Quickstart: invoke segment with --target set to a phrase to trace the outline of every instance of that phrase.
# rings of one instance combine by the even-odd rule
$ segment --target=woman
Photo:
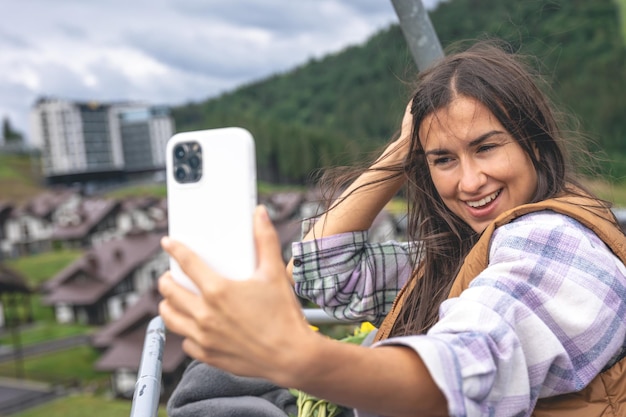
[[[185,336],[184,349],[192,357],[235,374],[263,378],[282,386],[295,388],[362,411],[361,415],[544,415],[606,415],[619,415],[626,384],[621,382],[626,333],[626,240],[606,204],[592,197],[576,183],[568,166],[563,138],[547,100],[523,65],[512,55],[490,44],[478,44],[467,51],[451,54],[420,75],[416,91],[406,111],[400,135],[374,164],[354,181],[294,249],[294,260],[285,275],[275,234],[262,207],[256,213],[255,231],[259,257],[258,270],[248,282],[232,282],[216,275],[181,244],[165,239],[163,246],[202,288],[202,296],[191,295],[165,275],[158,284],[164,299],[159,309],[168,328]],[[312,299],[334,316],[382,323],[374,348],[343,344],[317,335],[306,326],[290,286],[291,271],[298,294]],[[366,233],[378,213],[405,183],[409,200],[409,243],[366,244]]]

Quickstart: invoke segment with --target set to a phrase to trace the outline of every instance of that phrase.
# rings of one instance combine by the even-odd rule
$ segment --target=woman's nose
[[[469,194],[477,193],[486,182],[487,177],[482,166],[471,158],[467,158],[466,160],[462,160],[460,166],[461,168],[459,184],[459,191]]]

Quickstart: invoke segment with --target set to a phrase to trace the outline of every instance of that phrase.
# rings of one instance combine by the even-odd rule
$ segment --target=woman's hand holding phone
[[[284,376],[276,375],[278,371],[292,368],[283,366],[290,361],[298,362],[296,356],[310,340],[321,337],[311,330],[302,316],[300,305],[294,294],[285,270],[277,234],[263,206],[256,209],[254,216],[254,236],[258,262],[253,274],[246,280],[231,280],[213,270],[196,254],[183,244],[170,238],[163,238],[162,247],[178,264],[200,292],[191,292],[174,281],[171,274],[167,272],[159,279],[159,290],[164,298],[159,307],[159,312],[168,329],[185,337],[183,348],[191,357],[239,375],[262,377],[281,382]]]

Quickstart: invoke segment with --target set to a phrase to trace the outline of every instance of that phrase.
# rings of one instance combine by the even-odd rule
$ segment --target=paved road
[[[61,339],[55,340],[27,346],[21,348],[21,351],[16,352],[11,348],[4,347],[0,352],[0,362],[3,362],[13,360],[20,356],[24,358],[31,356],[52,352],[78,346],[89,344],[89,335],[79,335]]]
[[[64,392],[49,385],[17,379],[4,378],[0,378],[0,416],[6,416],[63,396]],[[0,351],[0,362],[4,362],[14,360],[19,357],[23,358],[70,348],[73,347],[88,344],[89,340],[89,336],[81,335],[42,343],[23,347],[19,352],[14,352],[12,348],[4,346]]]
[[[65,394],[61,391],[46,385],[19,380],[15,380],[6,378],[0,379],[0,416],[7,416],[44,403],[51,400],[58,398]]]

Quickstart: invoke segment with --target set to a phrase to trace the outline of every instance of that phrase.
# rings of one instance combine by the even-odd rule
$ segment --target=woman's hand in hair
[[[318,218],[315,224],[302,240],[306,241],[347,232],[368,230],[376,217],[396,194],[406,181],[403,171],[403,165],[410,147],[412,130],[411,102],[409,102],[405,109],[399,137],[388,146],[380,157],[351,184],[331,206],[327,212]],[[292,279],[293,269],[293,260],[290,260],[287,269],[288,276]]]
[[[411,99],[405,108],[401,124],[399,136],[387,147],[381,156],[374,164],[371,168],[383,168],[397,166],[401,166],[405,159],[409,151],[411,142],[411,138],[413,130],[413,116],[411,113],[412,101]]]

